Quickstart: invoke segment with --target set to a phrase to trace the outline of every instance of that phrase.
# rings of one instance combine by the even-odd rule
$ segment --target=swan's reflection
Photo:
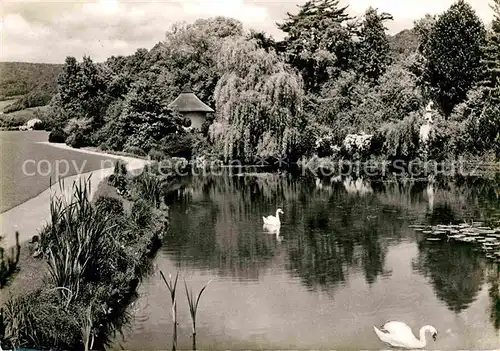
[[[280,235],[280,227],[281,226],[277,225],[264,224],[263,227],[264,231],[270,234],[275,234],[276,236],[276,240],[279,242],[283,241],[283,237],[281,236]]]

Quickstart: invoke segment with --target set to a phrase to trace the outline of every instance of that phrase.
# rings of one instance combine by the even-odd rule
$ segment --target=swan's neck
[[[276,213],[276,217],[278,221],[280,220],[279,216],[279,212],[277,209]]]
[[[426,343],[426,335],[425,337],[426,331],[430,330],[430,326],[428,325],[424,325],[420,330],[420,336],[419,340],[418,340],[421,346],[421,347],[425,347]]]

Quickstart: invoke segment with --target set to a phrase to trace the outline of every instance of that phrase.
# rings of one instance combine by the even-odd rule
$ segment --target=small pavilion
[[[191,121],[191,128],[201,130],[201,128],[206,119],[207,113],[212,113],[215,111],[204,103],[193,93],[189,87],[185,87],[182,91],[180,95],[172,102],[168,106],[173,109],[181,113],[184,117],[188,117]]]

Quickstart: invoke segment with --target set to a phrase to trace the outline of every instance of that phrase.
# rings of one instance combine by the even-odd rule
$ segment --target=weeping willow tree
[[[274,51],[268,52],[258,46],[255,40],[238,39],[228,39],[223,45],[218,57],[218,65],[221,75],[214,93],[216,108],[216,119],[210,130],[214,143],[222,152],[226,161],[236,159],[246,162],[269,158],[289,158],[299,154],[300,132],[305,125],[302,115],[303,91],[301,79],[283,63]]]

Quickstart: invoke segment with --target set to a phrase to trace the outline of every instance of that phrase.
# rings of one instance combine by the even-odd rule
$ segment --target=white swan
[[[276,239],[279,243],[280,242],[284,239],[282,238],[284,237],[280,236],[280,226],[265,224],[263,226],[264,231],[265,231],[271,234],[275,234],[276,235]]]
[[[276,212],[276,216],[273,216],[271,215],[267,217],[262,217],[265,225],[269,225],[280,226],[281,222],[280,221],[279,214],[284,214],[284,213],[279,207]]]
[[[427,345],[425,334],[428,330],[431,334],[435,342],[437,335],[437,329],[430,325],[425,325],[420,330],[420,339],[417,339],[409,326],[402,322],[396,321],[389,321],[379,328],[373,327],[380,340],[394,347],[413,349],[423,348]]]

